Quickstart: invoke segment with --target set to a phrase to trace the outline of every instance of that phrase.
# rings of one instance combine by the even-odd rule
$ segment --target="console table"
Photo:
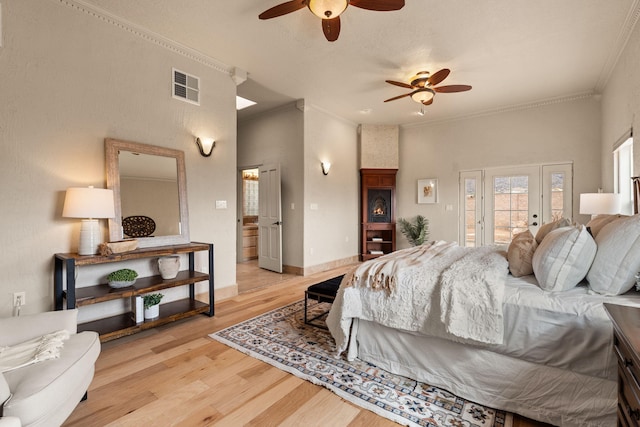
[[[132,310],[118,315],[78,324],[78,331],[92,330],[99,333],[101,341],[104,342],[184,318],[203,313],[209,316],[214,316],[214,253],[212,244],[193,243],[137,249],[129,252],[107,256],[92,255],[84,256],[72,253],[63,253],[55,254],[54,285],[54,301],[56,310],[65,309],[64,300],[68,309],[119,299],[130,298]],[[91,286],[77,287],[75,275],[76,267],[120,262],[179,254],[188,254],[189,264],[187,270],[181,270],[175,278],[165,280],[159,275],[138,278],[131,287],[113,289],[107,283]],[[135,297],[161,290],[185,285],[189,287],[189,297],[160,305],[160,318],[136,324],[134,309],[135,305]],[[194,254],[200,251],[208,251],[208,274],[195,271]],[[209,304],[195,300],[195,283],[208,281]],[[63,272],[66,272],[66,290],[63,286]]]

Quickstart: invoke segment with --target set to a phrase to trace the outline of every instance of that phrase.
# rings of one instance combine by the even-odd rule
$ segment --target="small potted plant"
[[[121,288],[131,286],[135,282],[138,275],[136,271],[129,269],[121,269],[110,273],[107,277],[108,285],[113,288]]]
[[[144,317],[146,320],[153,319],[159,317],[159,306],[160,302],[164,295],[160,293],[155,293],[153,294],[148,294],[143,296],[144,312]]]
[[[400,231],[404,234],[411,245],[416,246],[422,245],[429,235],[429,221],[421,215],[417,215],[413,221],[408,220],[401,218],[398,221]]]

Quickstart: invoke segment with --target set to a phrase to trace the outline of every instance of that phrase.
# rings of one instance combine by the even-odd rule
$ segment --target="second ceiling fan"
[[[292,0],[273,7],[260,14],[258,18],[264,20],[281,16],[298,10],[307,7],[315,15],[322,19],[322,30],[327,40],[331,42],[337,40],[340,32],[340,16],[346,9],[350,5],[364,9],[376,11],[392,11],[401,9],[405,4],[405,0]]]
[[[409,84],[401,82],[389,80],[384,80],[390,84],[412,90],[411,92],[385,100],[384,102],[388,102],[410,96],[413,100],[424,105],[432,105],[435,93],[450,93],[461,92],[471,90],[472,87],[468,85],[456,85],[436,86],[444,80],[450,73],[449,69],[445,68],[440,70],[432,75],[427,71],[421,71],[412,77]]]

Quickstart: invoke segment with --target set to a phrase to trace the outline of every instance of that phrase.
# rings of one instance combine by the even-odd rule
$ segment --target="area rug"
[[[473,403],[441,389],[381,370],[373,365],[357,360],[349,362],[344,358],[336,358],[333,339],[327,330],[304,324],[304,301],[300,301],[248,320],[210,335],[214,339],[242,352],[315,384],[323,386],[350,402],[403,425],[412,426],[440,427],[444,426],[467,427],[509,427],[513,423],[511,414]],[[328,310],[330,306],[324,302],[310,307],[310,313],[314,315]]]

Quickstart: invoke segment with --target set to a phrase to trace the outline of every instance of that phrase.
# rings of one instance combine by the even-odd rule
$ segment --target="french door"
[[[572,217],[572,164],[559,164],[498,168],[460,172],[460,244],[467,246],[479,246],[485,244],[509,244],[515,234],[528,230],[535,234],[541,224],[563,217]]]

